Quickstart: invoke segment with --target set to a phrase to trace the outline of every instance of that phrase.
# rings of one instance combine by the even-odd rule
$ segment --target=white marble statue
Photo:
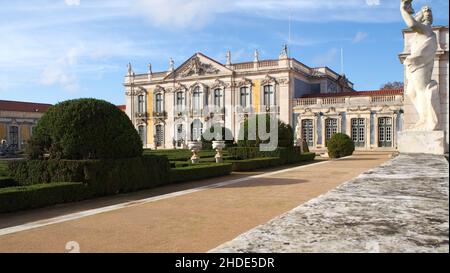
[[[404,64],[406,67],[406,94],[410,99],[418,114],[418,121],[409,131],[431,131],[436,130],[438,125],[439,101],[439,92],[437,82],[431,79],[432,75],[435,55],[437,48],[437,41],[436,36],[431,27],[433,19],[431,8],[427,6],[422,7],[421,11],[414,16],[414,11],[412,7],[412,0],[401,0],[401,6],[400,8],[401,14],[407,26],[414,32],[414,36],[411,41],[411,54],[405,59]]]

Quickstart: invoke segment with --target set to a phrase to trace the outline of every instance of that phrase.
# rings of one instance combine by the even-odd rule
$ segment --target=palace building
[[[231,52],[227,52],[227,64],[222,64],[198,52],[175,69],[172,59],[168,71],[153,73],[150,66],[146,74],[135,74],[130,64],[125,79],[126,111],[139,133],[146,148],[184,148],[188,140],[197,140],[202,131],[212,125],[212,116],[225,127],[231,130],[233,136],[237,136],[242,122],[250,115],[269,112],[277,115],[279,119],[295,128],[298,138],[305,139],[313,150],[324,149],[328,138],[335,132],[342,132],[351,136],[359,149],[395,149],[395,132],[401,128],[403,90],[383,90],[368,92],[358,92],[353,89],[353,84],[345,77],[326,67],[312,68],[289,56],[285,46],[278,58],[270,60],[260,60],[256,50],[253,62],[231,63]],[[212,110],[206,110],[212,105],[217,106]],[[237,105],[243,111],[235,111]]]
[[[6,141],[4,145],[7,145],[10,149],[15,150],[23,149],[30,137],[37,122],[48,109],[51,105],[49,104],[26,102],[10,101],[0,100],[0,141]]]

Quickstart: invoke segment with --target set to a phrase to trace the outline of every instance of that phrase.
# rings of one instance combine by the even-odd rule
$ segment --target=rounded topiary
[[[237,144],[242,147],[259,147],[260,143],[268,143],[270,139],[268,140],[262,141],[258,135],[259,125],[259,120],[264,120],[264,117],[261,115],[255,115],[248,119],[242,124],[239,132],[239,136]],[[286,124],[275,117],[266,113],[265,117],[266,123],[266,131],[268,131],[270,126],[270,122],[276,122],[278,129],[278,143],[277,147],[283,147],[292,148],[294,136],[292,127],[288,124]],[[248,140],[248,130],[249,124],[256,124],[256,140]]]
[[[336,133],[328,140],[327,145],[328,153],[329,157],[334,158],[338,158],[346,156],[352,155],[355,149],[355,146],[353,141],[348,135],[341,133]]]
[[[127,115],[113,104],[102,100],[92,99],[77,99],[62,102],[50,107],[48,111],[42,116],[34,130],[32,139],[29,146],[29,153],[31,158],[39,158],[48,153],[51,159],[96,159],[119,158],[127,158],[141,156],[143,151],[142,142],[138,134]]]

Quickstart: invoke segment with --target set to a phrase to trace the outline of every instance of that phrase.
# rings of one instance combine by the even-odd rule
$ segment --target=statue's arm
[[[423,33],[423,25],[415,20],[415,19],[410,12],[412,12],[408,9],[411,8],[407,6],[407,0],[401,0],[400,8],[401,14],[407,26],[417,32]]]

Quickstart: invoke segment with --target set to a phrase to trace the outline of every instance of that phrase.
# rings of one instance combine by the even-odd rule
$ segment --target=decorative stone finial
[[[127,75],[129,76],[133,76],[134,73],[132,67],[131,62],[129,62],[127,66]]]
[[[227,66],[231,65],[231,53],[229,49],[226,54],[226,64]]]
[[[284,59],[288,58],[288,48],[287,44],[284,44],[281,53],[280,51],[279,59]]]
[[[169,71],[172,72],[174,71],[174,60],[171,58],[170,57],[169,64]]]
[[[259,53],[257,49],[256,49],[254,53],[254,62],[259,62]]]

